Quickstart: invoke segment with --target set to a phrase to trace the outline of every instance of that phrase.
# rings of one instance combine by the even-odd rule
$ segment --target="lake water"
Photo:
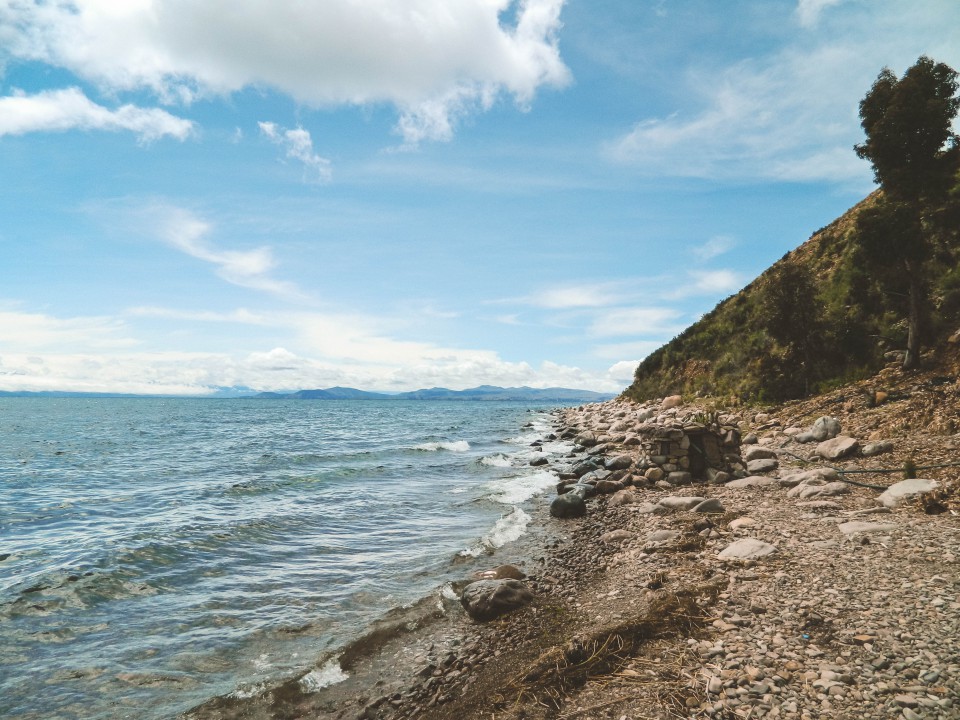
[[[535,440],[550,428],[548,409],[517,403],[475,402],[1,398],[0,403],[0,716],[7,718],[169,718],[215,695],[254,693],[263,683],[301,672],[358,635],[365,626],[391,608],[410,603],[484,562],[486,554],[521,537],[529,521],[530,500],[554,485],[556,477],[529,466]],[[545,452],[563,454],[570,446],[547,442]]]

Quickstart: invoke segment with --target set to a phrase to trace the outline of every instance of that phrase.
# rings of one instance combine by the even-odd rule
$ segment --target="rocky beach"
[[[473,577],[383,621],[334,663],[255,698],[217,700],[188,717],[353,718],[614,718],[960,718],[960,580],[958,387],[955,372],[904,373],[892,366],[873,378],[806,401],[771,408],[719,407],[671,397],[640,405],[620,400],[557,411],[554,435],[576,441],[571,456],[549,463],[558,476],[557,495],[546,495],[537,519],[545,532],[507,564]],[[341,682],[321,688],[331,673]]]

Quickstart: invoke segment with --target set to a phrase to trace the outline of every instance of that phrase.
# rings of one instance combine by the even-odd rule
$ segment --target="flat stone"
[[[608,544],[619,544],[635,537],[635,533],[622,529],[617,529],[603,534],[600,537],[601,542]]]
[[[861,450],[861,455],[865,457],[871,457],[887,453],[892,452],[894,446],[891,441],[880,441],[882,442],[870,443],[864,446]]]
[[[769,459],[777,459],[777,453],[772,449],[758,445],[754,445],[745,449],[742,454],[743,460],[749,462],[754,460]]]
[[[719,553],[719,558],[724,559],[736,559],[747,560],[760,558],[771,554],[777,551],[776,546],[770,544],[753,538],[744,538],[736,541]]]
[[[815,469],[786,475],[780,478],[777,482],[783,487],[794,487],[801,484],[806,484],[813,480],[817,480],[825,482],[836,480],[839,474],[831,468],[817,468]]]
[[[737,489],[769,486],[777,484],[777,480],[769,477],[752,475],[750,476],[733,480],[725,484],[725,487]]]
[[[693,497],[668,496],[659,500],[657,504],[662,507],[675,511],[685,511],[690,510],[705,500],[705,498],[697,496]]]
[[[840,532],[846,535],[851,535],[863,533],[888,532],[898,529],[898,525],[890,523],[873,523],[861,521],[848,521],[837,526]]]
[[[726,512],[726,509],[719,499],[713,498],[709,498],[698,504],[692,508],[693,512],[700,513],[722,513]]]
[[[746,465],[747,471],[753,475],[772,471],[778,468],[779,462],[775,459],[766,458],[764,459],[750,460]]]
[[[896,483],[891,486],[879,496],[878,500],[884,507],[893,508],[897,507],[904,502],[924,493],[934,490],[938,485],[937,481],[928,479],[908,479]]]
[[[650,533],[646,538],[648,542],[668,542],[674,540],[680,536],[679,531],[667,530],[661,530]]]
[[[630,504],[635,504],[640,503],[640,498],[632,489],[623,489],[611,495],[607,502],[607,507],[615,507]]]
[[[741,517],[735,519],[728,523],[728,527],[734,530],[749,527],[754,527],[758,525],[757,521],[749,517]]]

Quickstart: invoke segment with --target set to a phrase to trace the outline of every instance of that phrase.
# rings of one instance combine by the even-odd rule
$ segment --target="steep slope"
[[[870,271],[859,237],[858,217],[877,203],[880,194],[876,191],[780,260],[742,290],[718,304],[711,312],[644,360],[636,370],[634,383],[623,394],[638,401],[676,393],[776,401],[798,398],[870,375],[906,346],[906,290],[901,277],[880,278]],[[960,326],[960,223],[955,222],[960,199],[956,194],[931,223],[932,251],[925,278],[931,300],[924,336],[926,347],[936,347]]]

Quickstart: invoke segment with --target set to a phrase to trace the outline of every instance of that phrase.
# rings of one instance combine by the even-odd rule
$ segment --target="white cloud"
[[[407,142],[448,138],[459,115],[490,107],[496,97],[508,93],[523,108],[542,86],[564,86],[570,79],[556,43],[563,0],[375,0],[368,2],[339,0],[311,3],[289,0],[238,3],[233,0],[75,0],[51,3],[21,2],[0,5],[0,44],[7,56],[44,62],[67,69],[105,89],[119,91],[150,88],[168,101],[188,101],[199,96],[232,92],[248,87],[270,87],[312,106],[383,103],[395,105],[401,116],[398,127]]]
[[[592,283],[584,285],[566,285],[541,291],[523,300],[528,303],[537,307],[552,309],[589,308],[604,307],[617,304],[623,300],[618,285],[607,283]]]
[[[842,12],[822,12],[840,0],[808,0],[797,6],[798,21],[812,28],[797,33],[790,44],[775,53],[744,58],[727,66],[689,69],[685,96],[693,103],[668,116],[644,118],[607,148],[612,158],[651,175],[730,179],[768,179],[793,182],[826,181],[865,191],[872,186],[869,165],[855,156],[851,146],[863,139],[858,117],[858,103],[883,66],[906,68],[923,52],[955,66],[960,62],[960,48],[955,41],[955,28],[960,26],[960,3],[929,0],[918,5],[889,0],[847,4]]]
[[[613,309],[605,311],[594,320],[589,329],[590,335],[597,337],[638,336],[655,336],[674,335],[685,327],[677,322],[683,313],[675,309],[659,307],[641,307],[637,308]]]
[[[18,135],[34,132],[53,132],[77,129],[82,130],[129,131],[135,133],[141,142],[149,142],[167,136],[182,140],[193,132],[193,123],[156,108],[143,108],[128,104],[115,109],[109,109],[93,102],[78,88],[45,91],[34,95],[16,94],[0,98],[0,135]]]
[[[169,206],[154,206],[144,213],[151,216],[160,238],[169,245],[191,256],[214,265],[218,276],[230,283],[240,286],[263,291],[290,299],[303,300],[304,294],[292,283],[275,279],[270,274],[276,264],[270,247],[260,247],[249,250],[225,250],[216,248],[206,239],[212,230],[212,225],[186,210]]]
[[[84,350],[102,350],[123,348],[135,345],[136,341],[127,336],[127,329],[123,322],[109,317],[78,317],[60,318],[43,313],[25,312],[12,308],[0,308],[0,326],[3,330],[0,340],[0,352],[29,352],[49,350],[67,346]]]
[[[697,295],[712,295],[728,293],[738,290],[743,286],[744,282],[740,274],[727,269],[710,270],[690,271],[688,275],[689,281],[682,284],[668,296],[672,298],[682,298]]]
[[[698,262],[706,262],[730,251],[736,244],[735,239],[729,236],[724,235],[720,235],[711,238],[700,246],[692,248],[692,253]]]
[[[125,316],[131,322],[139,317],[208,323],[245,323],[270,326],[297,346],[296,351],[279,344],[268,350],[217,352],[131,352],[130,326],[113,318],[62,318],[7,309],[0,311],[0,323],[5,330],[0,347],[0,390],[49,390],[176,394],[204,394],[217,387],[247,386],[258,390],[284,390],[342,385],[377,390],[408,390],[436,386],[460,389],[481,384],[542,387],[561,386],[619,392],[625,383],[610,373],[545,362],[536,367],[524,361],[508,362],[491,350],[440,347],[432,344],[393,338],[380,331],[391,324],[384,318],[311,314],[183,311],[147,307],[130,309]]]
[[[798,4],[796,9],[796,13],[799,23],[804,27],[812,27],[816,25],[822,12],[829,7],[839,4],[845,0],[798,0]]]
[[[329,182],[332,176],[331,161],[319,155],[314,152],[312,139],[309,132],[300,127],[293,129],[282,128],[272,122],[259,122],[258,125],[262,134],[272,141],[285,149],[287,158],[298,160],[315,173],[311,179],[321,182]]]
[[[608,374],[613,378],[626,385],[633,382],[635,370],[640,363],[640,360],[623,360],[616,363],[607,370]]]

